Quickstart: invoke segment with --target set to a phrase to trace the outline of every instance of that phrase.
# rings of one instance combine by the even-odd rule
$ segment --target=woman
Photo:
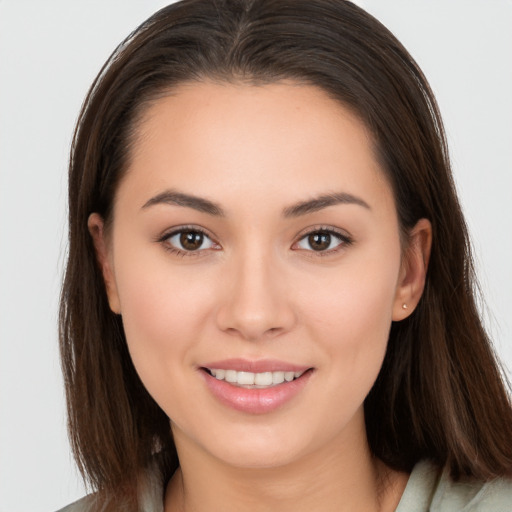
[[[497,364],[475,308],[472,268],[466,229],[452,182],[440,115],[425,78],[402,46],[381,24],[349,2],[338,0],[294,1],[200,0],[175,3],[152,16],[119,47],[93,84],[77,125],[70,168],[70,252],[61,305],[61,345],[67,386],[71,439],[80,470],[98,492],[68,510],[325,510],[505,510],[512,502],[512,412]]]

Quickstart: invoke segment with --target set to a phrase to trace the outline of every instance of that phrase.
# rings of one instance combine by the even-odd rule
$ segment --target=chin
[[[241,447],[236,445],[224,450],[220,451],[218,458],[225,464],[241,469],[270,469],[284,467],[300,459],[304,454],[298,447],[290,446],[279,446],[271,445],[267,444],[263,449],[260,445],[245,446]]]
[[[263,469],[280,468],[299,461],[318,450],[327,440],[320,435],[313,435],[315,429],[303,423],[301,428],[297,428],[297,421],[292,424],[268,425],[251,426],[240,424],[240,428],[231,429],[223,433],[210,431],[207,439],[202,435],[199,444],[216,459],[224,464],[241,469]]]

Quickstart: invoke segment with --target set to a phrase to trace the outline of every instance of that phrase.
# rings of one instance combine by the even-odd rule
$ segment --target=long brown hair
[[[386,356],[380,374],[365,403],[367,433],[372,452],[394,469],[410,471],[416,462],[425,458],[449,467],[453,478],[469,476],[485,479],[512,473],[512,409],[491,345],[481,323],[475,302],[476,287],[467,231],[453,183],[442,123],[435,100],[422,72],[405,49],[383,25],[352,3],[342,0],[188,0],[168,6],[151,17],[118,46],[97,77],[84,102],[73,140],[69,176],[69,256],[62,294],[60,316],[60,340],[67,395],[71,443],[80,469],[93,487],[115,496],[136,489],[137,476],[150,462],[156,450],[162,454],[163,478],[169,478],[178,463],[167,417],[150,396],[137,376],[127,350],[121,318],[110,311],[87,225],[88,215],[98,211],[110,223],[116,187],[128,166],[137,123],[148,104],[184,81],[216,80],[226,82],[269,83],[284,79],[319,87],[358,115],[374,136],[376,153],[394,191],[401,230],[405,234],[422,217],[432,221],[433,245],[424,293],[416,310],[408,319],[392,325]]]

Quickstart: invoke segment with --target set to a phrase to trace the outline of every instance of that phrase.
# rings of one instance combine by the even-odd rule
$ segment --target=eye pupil
[[[328,233],[313,233],[308,236],[308,241],[311,248],[316,251],[321,251],[329,248],[331,241],[331,235]]]
[[[199,249],[203,242],[204,236],[202,233],[195,231],[186,231],[181,233],[180,238],[180,242],[183,248],[187,250],[193,251]]]

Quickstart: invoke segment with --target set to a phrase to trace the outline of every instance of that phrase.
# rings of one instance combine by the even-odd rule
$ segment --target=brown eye
[[[162,239],[164,241],[174,249],[183,252],[196,252],[208,249],[214,248],[214,243],[206,234],[199,230],[191,229],[182,229]]]
[[[318,251],[323,251],[329,248],[331,243],[331,235],[328,233],[313,233],[308,236],[308,241],[309,245],[313,250]]]
[[[336,252],[336,250],[342,246],[346,246],[351,244],[351,239],[346,235],[332,231],[323,229],[310,232],[301,238],[298,242],[296,247],[299,249],[321,253],[323,252],[327,253]]]
[[[180,233],[180,243],[182,247],[186,250],[193,251],[200,249],[203,242],[204,237],[203,233],[195,231],[188,231]]]

